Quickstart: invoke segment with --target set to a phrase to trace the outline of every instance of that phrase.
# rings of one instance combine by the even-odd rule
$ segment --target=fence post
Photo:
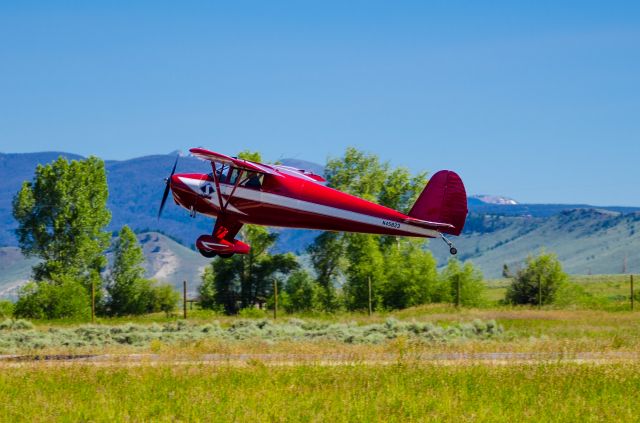
[[[275,321],[277,319],[278,299],[278,293],[277,280],[274,280],[274,312],[273,317]]]
[[[187,284],[186,280],[183,280],[183,318],[186,319],[187,319]]]
[[[541,279],[541,275],[538,275],[538,307],[539,311],[541,309],[542,301],[542,296]]]
[[[95,322],[95,282],[96,281],[92,280],[91,291],[91,298],[92,302],[91,309],[91,323],[94,324]]]
[[[631,275],[630,276],[630,301],[631,311],[634,311],[634,278],[633,274]]]
[[[372,314],[372,291],[371,278],[369,275],[368,280],[368,315],[371,316]]]
[[[455,275],[456,279],[456,308],[459,308],[460,306],[460,288],[461,290],[460,281],[460,275],[458,274]]]

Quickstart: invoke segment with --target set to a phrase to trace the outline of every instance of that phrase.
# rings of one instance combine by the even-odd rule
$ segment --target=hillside
[[[625,214],[596,209],[575,209],[561,212],[551,217],[476,215],[471,216],[469,231],[455,240],[461,259],[472,261],[482,269],[486,277],[494,278],[501,275],[503,263],[507,264],[513,269],[517,268],[528,255],[543,250],[557,254],[567,272],[575,274],[610,274],[623,272],[623,263],[627,255],[626,272],[640,272],[640,255],[636,254],[640,247],[640,212]],[[446,248],[434,239],[431,249],[441,263],[447,259]]]
[[[146,277],[162,282],[169,283],[181,292],[183,279],[188,282],[189,295],[195,295],[204,267],[210,263],[210,259],[206,259],[196,252],[178,243],[165,235],[154,232],[138,233],[138,238],[143,248],[145,260]],[[15,299],[19,287],[29,280],[32,266],[38,261],[34,259],[26,259],[16,247],[0,247],[0,256],[0,298],[8,298]],[[107,255],[110,261],[112,256],[109,251]]]

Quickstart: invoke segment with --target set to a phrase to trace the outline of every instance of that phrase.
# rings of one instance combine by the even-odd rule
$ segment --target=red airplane
[[[247,254],[251,246],[234,238],[244,224],[390,235],[433,238],[441,237],[450,248],[450,252],[453,256],[458,252],[444,234],[459,235],[463,228],[467,214],[467,200],[465,188],[459,176],[452,171],[444,170],[433,175],[407,216],[400,212],[330,188],[321,183],[326,181],[320,176],[304,170],[282,165],[267,165],[224,155],[200,148],[193,148],[189,150],[194,156],[211,162],[212,172],[208,174],[175,174],[177,158],[166,184],[158,215],[160,218],[170,189],[176,204],[190,211],[192,218],[197,212],[217,219],[211,235],[201,235],[196,242],[196,247],[203,256],[228,258],[235,254]]]

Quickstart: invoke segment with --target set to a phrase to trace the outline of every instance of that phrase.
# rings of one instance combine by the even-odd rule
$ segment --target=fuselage
[[[215,218],[222,212],[242,223],[278,227],[315,229],[329,231],[341,231],[434,238],[440,235],[436,230],[407,223],[412,218],[400,212],[325,186],[300,171],[282,166],[273,166],[274,174],[259,174],[243,173],[233,167],[217,174],[217,179],[211,174],[176,174],[171,177],[170,184],[175,203],[189,210]]]

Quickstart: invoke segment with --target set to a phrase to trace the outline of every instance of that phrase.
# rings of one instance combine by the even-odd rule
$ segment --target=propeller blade
[[[158,214],[158,219],[160,218],[162,213],[169,193],[170,187],[171,179],[175,172],[177,165],[179,156],[177,156],[175,161],[170,175],[166,180],[166,184],[165,188],[161,202]]]

